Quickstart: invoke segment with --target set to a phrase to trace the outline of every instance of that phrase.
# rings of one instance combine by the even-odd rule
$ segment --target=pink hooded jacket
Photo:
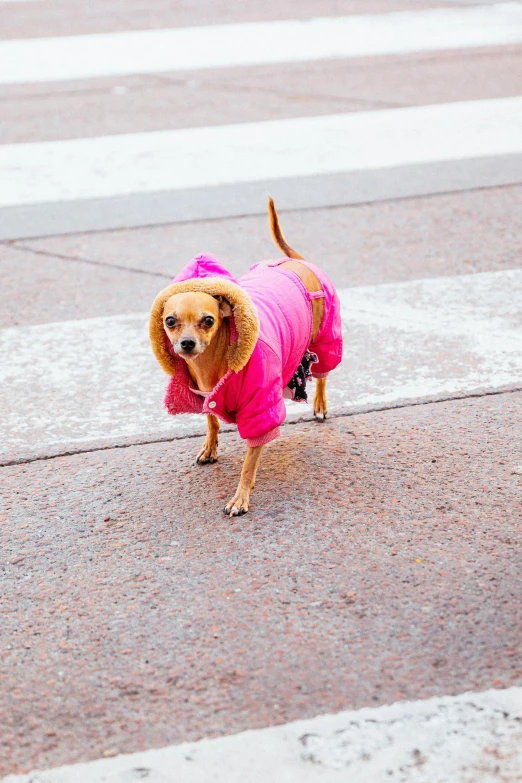
[[[322,291],[310,294],[297,274],[280,266],[285,259],[254,266],[238,280],[210,254],[202,254],[191,261],[157,297],[152,307],[150,332],[153,350],[162,367],[172,376],[166,391],[165,406],[170,414],[189,413],[213,414],[226,423],[236,423],[241,437],[247,440],[248,447],[262,445],[276,438],[286,415],[284,391],[308,349],[317,355],[319,361],[311,367],[314,377],[324,377],[341,362],[342,354],[342,336],[339,300],[331,282],[322,270],[304,261],[321,282]],[[175,355],[163,328],[162,313],[164,303],[173,294],[190,290],[202,290],[213,295],[223,295],[232,306],[229,371],[206,397],[194,392],[186,363]],[[311,298],[324,297],[324,319],[314,342],[310,344],[312,325]]]

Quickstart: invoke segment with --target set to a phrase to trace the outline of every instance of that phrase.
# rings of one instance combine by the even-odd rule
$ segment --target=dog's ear
[[[220,305],[220,313],[223,318],[228,317],[232,315],[232,310],[231,306],[227,300],[221,296],[216,297]]]

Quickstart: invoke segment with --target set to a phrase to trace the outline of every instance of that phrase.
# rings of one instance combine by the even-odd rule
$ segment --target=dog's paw
[[[314,416],[317,422],[322,422],[325,420],[327,415],[327,411],[326,400],[318,399],[314,399]]]
[[[235,495],[229,503],[224,507],[223,512],[230,517],[242,515],[247,513],[249,506],[249,491],[248,493],[243,490],[239,489],[238,490]]]
[[[201,450],[196,458],[196,464],[204,464],[213,463],[217,461],[217,443],[213,444],[208,444],[205,442]]]

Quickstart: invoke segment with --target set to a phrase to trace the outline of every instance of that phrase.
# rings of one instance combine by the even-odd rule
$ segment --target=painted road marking
[[[522,155],[499,156],[428,163],[353,172],[295,177],[182,190],[168,190],[151,193],[140,193],[117,197],[0,207],[0,241],[121,228],[167,224],[251,215],[264,215],[266,211],[266,193],[270,192],[281,210],[320,209],[327,207],[368,203],[400,198],[409,198],[481,188],[498,187],[522,183]]]
[[[522,43],[522,8],[518,2],[468,8],[452,8],[370,15],[321,18],[109,33],[50,38],[6,40],[0,43],[0,83],[46,82],[128,74],[166,72],[355,57],[402,54],[416,52]]]
[[[331,413],[349,412],[440,396],[460,396],[479,390],[493,391],[511,386],[522,386],[522,270],[508,271],[371,286],[341,290],[345,342],[344,363],[329,380],[329,407]],[[0,364],[2,368],[0,399],[3,429],[0,453],[2,462],[39,453],[60,453],[71,447],[82,448],[91,443],[111,444],[125,438],[176,437],[204,432],[205,421],[203,416],[170,417],[161,407],[166,378],[152,356],[148,338],[148,314],[131,314],[0,330]],[[290,403],[288,414],[290,420],[312,413],[309,406]]]
[[[239,124],[36,143],[0,145],[0,207],[119,196],[169,190],[173,191],[294,177],[378,169],[444,161],[454,161],[522,153],[522,97],[495,99]]]
[[[245,779],[260,783],[336,783],[349,777],[350,783],[384,783],[390,780],[400,780],[404,783],[466,783],[472,781],[522,780],[522,688],[514,688],[440,697],[325,715],[269,728],[247,731],[234,735],[67,766],[48,771],[4,778],[3,783],[119,783],[146,778],[151,781],[169,783],[242,783]]]

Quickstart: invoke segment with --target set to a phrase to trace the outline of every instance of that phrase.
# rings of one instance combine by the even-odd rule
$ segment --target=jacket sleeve
[[[246,439],[248,446],[253,447],[265,444],[276,438],[280,434],[279,430],[286,417],[286,409],[283,398],[281,361],[272,349],[259,339],[256,347],[247,365],[243,371],[243,380],[238,408],[236,412],[236,421],[241,439]]]
[[[323,324],[314,341],[310,346],[310,351],[315,352],[318,358],[318,363],[312,365],[311,371],[314,378],[326,377],[329,372],[337,367],[342,360],[343,342],[340,302],[337,294],[330,283],[330,299],[328,312],[324,314]]]

